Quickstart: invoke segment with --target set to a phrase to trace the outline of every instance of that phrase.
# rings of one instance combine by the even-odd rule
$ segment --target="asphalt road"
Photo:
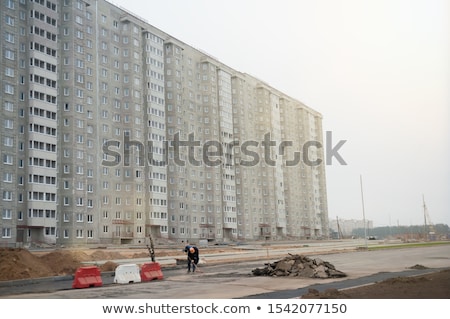
[[[372,251],[350,251],[338,248],[330,253],[330,247],[321,255],[321,249],[328,244],[318,244],[318,246],[294,247],[275,252],[264,249],[251,249],[252,261],[242,260],[242,256],[233,260],[229,253],[214,257],[218,264],[204,264],[199,267],[200,271],[194,274],[188,274],[183,266],[161,268],[165,279],[148,282],[125,284],[113,284],[113,273],[103,274],[103,287],[76,289],[71,288],[72,280],[71,276],[43,280],[16,282],[9,284],[0,284],[0,298],[61,299],[188,299],[247,299],[261,298],[265,299],[296,298],[307,292],[310,287],[322,291],[329,288],[343,289],[370,283],[393,277],[422,274],[450,267],[450,245],[444,245],[424,247],[387,249]],[[345,278],[321,279],[290,277],[257,277],[252,275],[251,271],[256,268],[263,268],[266,263],[280,259],[278,254],[295,253],[308,255],[308,252],[315,255],[310,258],[320,258],[332,264],[339,270],[347,274]],[[429,268],[424,270],[409,269],[417,264]],[[208,256],[204,259],[212,260],[213,256]],[[259,255],[258,261],[253,259]]]

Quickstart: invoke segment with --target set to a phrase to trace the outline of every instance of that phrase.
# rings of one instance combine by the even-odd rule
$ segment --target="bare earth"
[[[148,251],[140,250],[126,252],[99,250],[57,250],[50,252],[32,253],[25,249],[16,249],[0,248],[0,281],[37,278],[74,274],[77,268],[81,266],[83,261],[108,260],[132,258],[144,258],[149,256]],[[311,290],[300,298],[309,299],[340,299],[450,299],[450,269],[445,270],[426,275],[414,277],[397,277],[371,285],[339,291],[335,290],[328,290],[321,293]],[[117,265],[110,260],[100,267],[102,271],[113,271]],[[164,255],[177,254],[181,252],[160,252]]]
[[[425,275],[413,277],[398,277],[390,279],[374,284],[340,291],[333,289],[327,290],[321,293],[317,291],[311,290],[300,298],[305,299],[450,299],[450,269],[440,271]]]

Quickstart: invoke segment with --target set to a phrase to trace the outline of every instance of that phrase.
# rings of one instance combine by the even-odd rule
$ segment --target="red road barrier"
[[[101,275],[100,269],[96,266],[88,266],[84,267],[79,267],[75,274],[74,280],[72,284],[72,288],[80,288],[99,287],[103,285]]]
[[[160,264],[156,262],[153,262],[149,263],[144,263],[141,267],[141,273],[140,271],[141,277],[141,281],[149,281],[157,279],[163,279],[163,275],[161,269]]]

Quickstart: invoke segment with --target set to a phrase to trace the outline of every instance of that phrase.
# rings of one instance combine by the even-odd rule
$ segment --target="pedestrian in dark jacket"
[[[187,258],[188,272],[191,272],[191,268],[192,268],[192,272],[195,272],[197,265],[199,261],[199,251],[197,247],[192,245],[187,245],[184,250],[187,254]]]

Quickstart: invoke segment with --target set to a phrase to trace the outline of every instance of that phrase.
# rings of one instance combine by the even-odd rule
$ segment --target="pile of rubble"
[[[293,255],[289,254],[289,256],[283,259],[266,265],[266,268],[257,268],[252,271],[253,275],[258,276],[287,276],[296,277],[319,278],[335,278],[346,277],[346,274],[338,270],[331,264],[319,258],[312,259],[302,255]]]

